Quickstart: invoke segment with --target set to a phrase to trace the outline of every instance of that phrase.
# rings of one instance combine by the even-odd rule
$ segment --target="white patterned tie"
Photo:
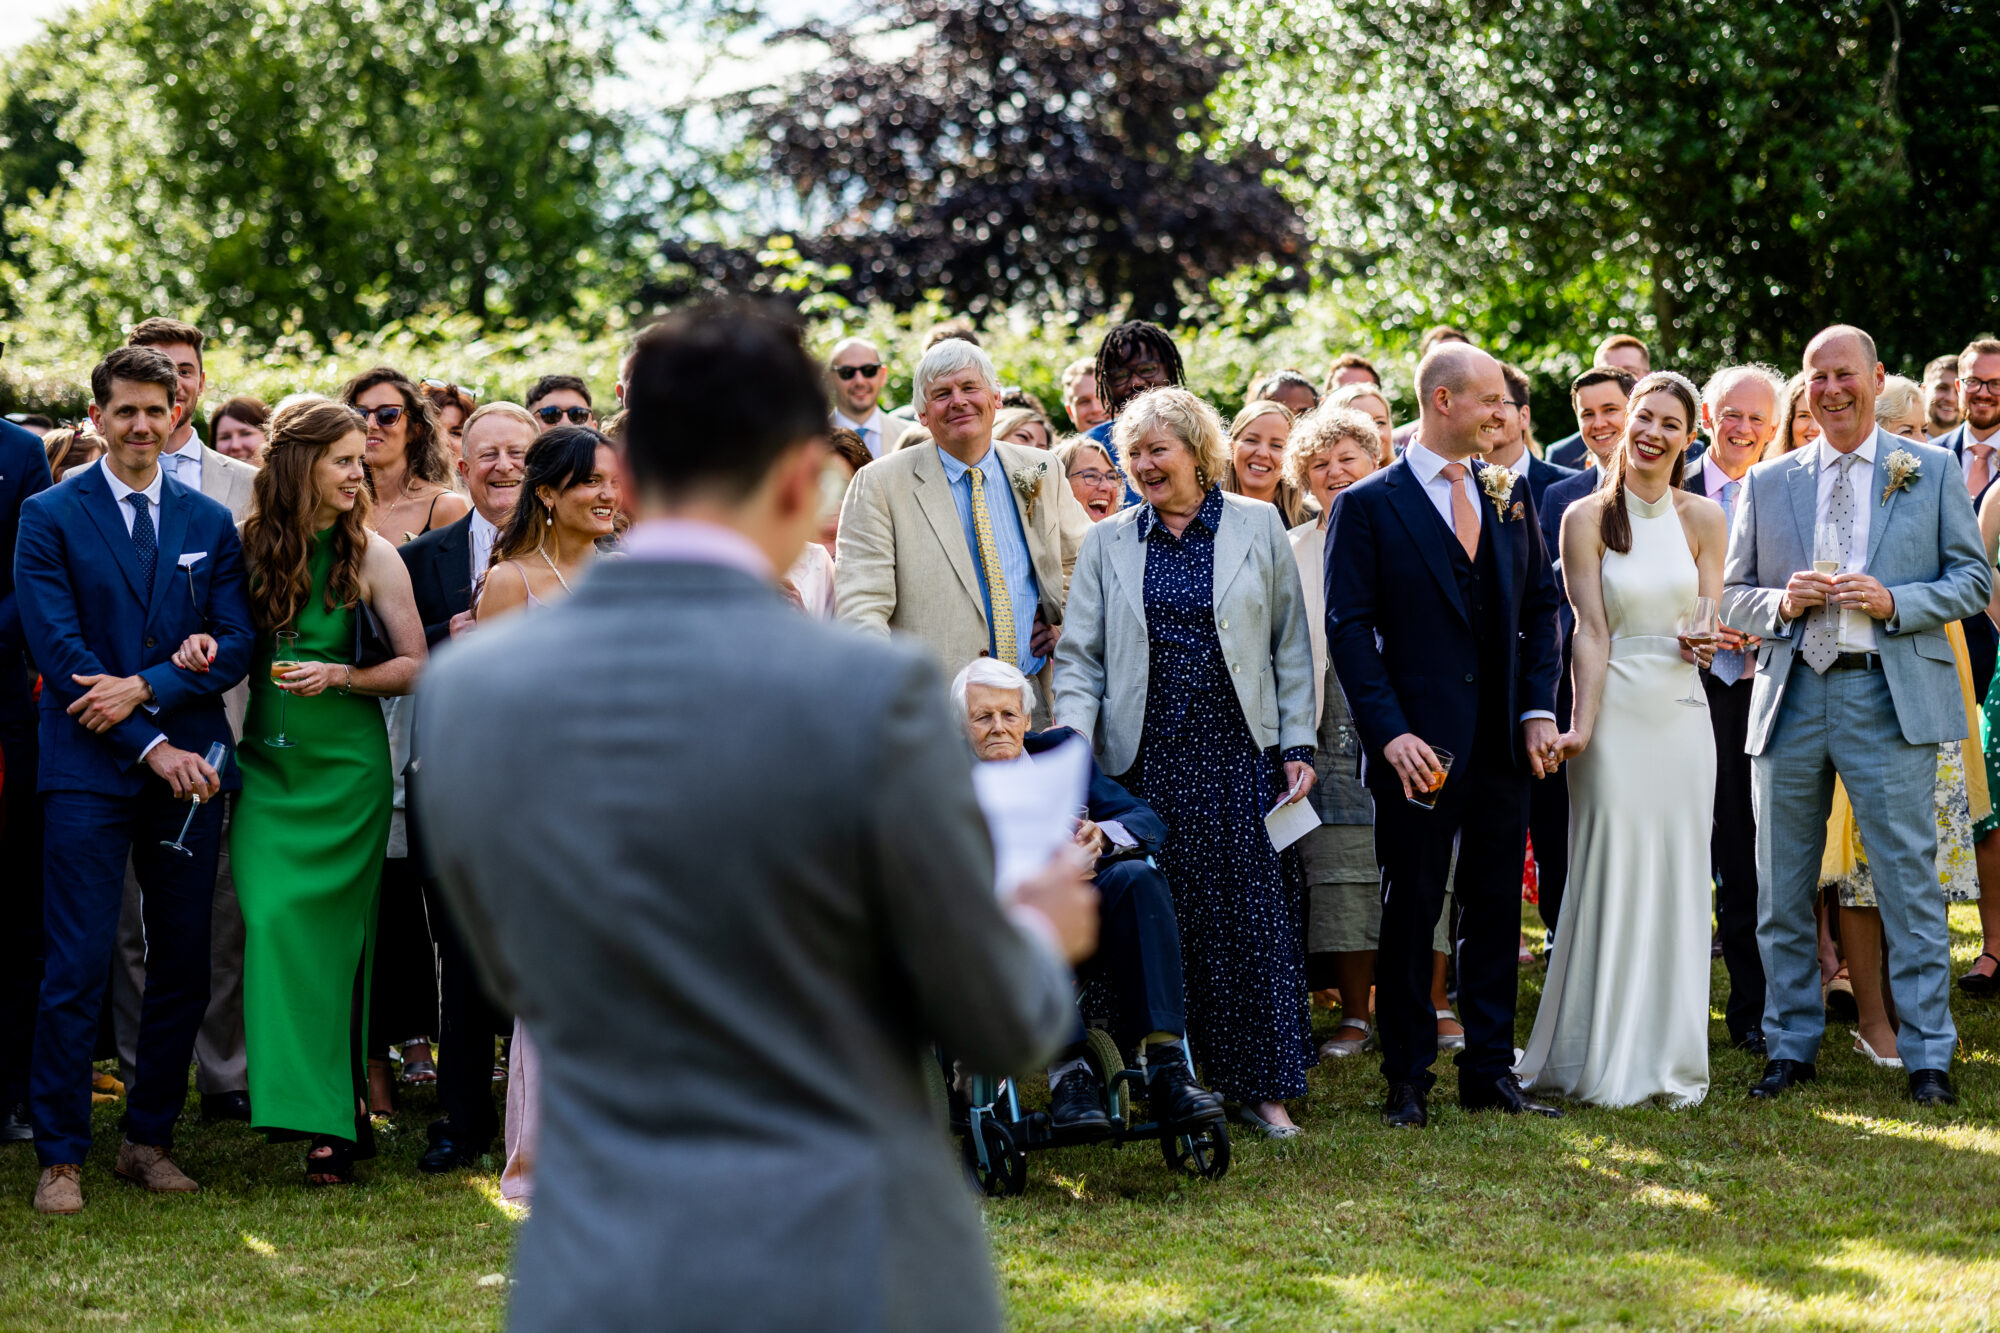
[[[1835,606],[1823,605],[1812,609],[1801,647],[1801,655],[1816,673],[1823,674],[1838,657],[1840,610]],[[1837,462],[1838,473],[1828,503],[1826,521],[1835,527],[1844,569],[1852,552],[1855,505],[1850,472],[1859,454],[1848,453]]]

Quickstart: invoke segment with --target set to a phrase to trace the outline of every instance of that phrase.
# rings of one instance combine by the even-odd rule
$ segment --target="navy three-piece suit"
[[[182,840],[191,856],[165,849],[190,809],[142,761],[157,738],[196,755],[232,740],[221,694],[247,675],[254,638],[240,544],[230,512],[218,502],[161,477],[157,520],[148,511],[155,546],[151,581],[144,578],[144,557],[105,473],[108,461],[32,498],[22,509],[15,561],[16,593],[27,648],[43,677],[39,725],[39,788],[43,798],[45,967],[34,1039],[29,1105],[41,1164],[82,1163],[90,1143],[88,1067],[118,923],[128,852],[142,889],[148,956],[136,1082],[129,1090],[125,1132],[132,1142],[168,1146],[187,1086],[187,1068],[208,997],[210,908],[220,842],[222,802],[205,802]],[[142,676],[154,699],[102,734],[88,732],[66,709],[86,692],[74,676]],[[218,651],[207,673],[186,672],[169,660],[186,638],[198,632],[214,636]],[[220,770],[225,790],[239,785],[232,756]]]

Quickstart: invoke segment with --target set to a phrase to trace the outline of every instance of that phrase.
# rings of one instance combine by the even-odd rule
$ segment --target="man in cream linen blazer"
[[[955,490],[969,465],[985,469],[984,498],[1004,569],[1013,536],[1004,529],[1016,516],[1026,555],[1006,577],[1015,618],[1013,664],[1040,683],[1036,724],[1047,725],[1050,665],[1062,621],[1069,576],[1089,522],[1049,452],[992,438],[991,429],[999,394],[998,376],[983,351],[959,339],[942,341],[923,357],[914,379],[920,415],[933,441],[886,455],[856,473],[843,505],[837,547],[835,596],[839,617],[869,631],[905,633],[926,644],[948,676],[996,648],[983,563]],[[1083,523],[1065,522],[1064,507],[1076,509]]]

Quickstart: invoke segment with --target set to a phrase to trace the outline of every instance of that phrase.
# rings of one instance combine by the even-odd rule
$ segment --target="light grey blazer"
[[[254,503],[254,483],[259,470],[252,465],[224,455],[197,439],[193,442],[201,451],[201,489],[203,494],[223,504],[239,524],[249,515]]]
[[[1264,502],[1227,493],[1214,541],[1213,601],[1218,638],[1246,722],[1259,748],[1316,746],[1315,681],[1304,594],[1294,554],[1277,508]],[[1084,542],[1073,573],[1063,635],[1056,651],[1054,721],[1093,738],[1100,766],[1111,776],[1126,773],[1135,762],[1143,728],[1150,672],[1150,648],[1144,597],[1146,550],[1137,525],[1147,506],[1134,506],[1095,524]]]
[[[1889,434],[1877,428],[1873,492],[1858,499],[1872,507],[1866,570],[1894,594],[1895,618],[1877,625],[1878,648],[1903,735],[1910,744],[1935,744],[1966,738],[1967,725],[1954,654],[1944,627],[1986,608],[1993,579],[1959,464],[1950,451]],[[1721,617],[1726,625],[1764,637],[1752,697],[1747,752],[1761,755],[1769,743],[1805,619],[1785,623],[1778,613],[1790,575],[1810,568],[1817,503],[1817,444],[1756,466],[1747,475],[1730,534]],[[1886,459],[1899,448],[1917,457],[1920,471],[1907,488],[1884,496]]]
[[[482,968],[535,1035],[543,1063],[541,1135],[534,1208],[517,1250],[512,1330],[996,1329],[1000,1315],[978,1208],[928,1101],[918,1060],[935,1040],[975,1067],[1005,1072],[1038,1065],[1064,1040],[1075,1015],[1070,974],[1051,948],[1010,923],[995,900],[992,853],[943,679],[922,649],[807,619],[766,582],[721,566],[629,560],[600,564],[570,599],[441,646],[419,690],[420,817],[440,878]]]

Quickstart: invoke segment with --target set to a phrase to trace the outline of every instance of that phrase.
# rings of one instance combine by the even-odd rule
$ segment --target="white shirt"
[[[129,534],[133,531],[136,515],[134,507],[125,498],[138,492],[118,478],[107,465],[107,460],[100,459],[98,464],[108,482],[114,500]],[[147,498],[150,517],[153,523],[156,544],[160,528],[160,509],[164,472],[162,468],[156,468],[153,479],[143,493]]]
[[[200,494],[201,489],[203,454],[203,443],[197,431],[192,434],[179,450],[160,455],[160,464],[178,483]]]
[[[1452,516],[1452,482],[1443,475],[1443,470],[1451,462],[1430,450],[1419,441],[1414,440],[1405,448],[1403,456],[1423,486],[1425,493],[1443,520],[1447,529],[1455,534],[1456,529]],[[1483,523],[1481,497],[1468,460],[1465,474],[1457,484],[1463,488],[1470,502],[1475,525]],[[1538,718],[1554,721],[1555,714],[1542,710],[1527,710],[1520,715],[1520,721]],[[1527,453],[1523,452],[1524,467]]]
[[[491,552],[499,534],[496,526],[490,522],[475,508],[473,512],[469,532],[469,541],[472,587],[477,589],[490,564]]]
[[[1533,456],[1523,441],[1520,453],[1512,463],[1499,463],[1489,455],[1484,461],[1491,466],[1501,467],[1517,477],[1525,477]]]
[[[1854,513],[1850,552],[1841,572],[1866,572],[1871,520],[1877,494],[1873,473],[1880,428],[1853,452],[1858,461],[1852,465],[1848,480],[1854,496]],[[1841,616],[1837,646],[1840,652],[1869,653],[1877,651],[1876,621],[1867,614],[1850,609]],[[1815,514],[1815,525],[1826,520],[1833,489],[1839,474],[1837,465],[1844,456],[1822,437],[1812,446],[1817,450],[1819,467]]]
[[[833,414],[834,427],[852,430],[860,435],[872,458],[880,458],[884,449],[886,415],[878,405],[866,423],[856,423],[837,410]]]

